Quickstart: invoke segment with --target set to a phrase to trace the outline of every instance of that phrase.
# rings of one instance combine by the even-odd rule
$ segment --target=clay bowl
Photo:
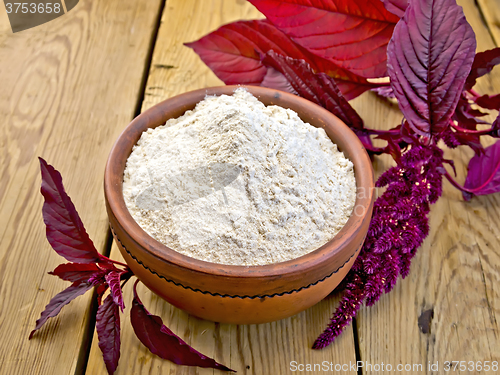
[[[317,303],[330,293],[347,274],[358,254],[367,232],[372,211],[374,185],[373,172],[370,159],[357,137],[343,122],[326,110],[307,100],[281,91],[258,87],[246,87],[250,92],[266,105],[277,105],[295,110],[303,120],[314,126],[324,128],[328,135],[354,164],[357,189],[357,195],[354,212],[342,230],[329,242],[310,253],[290,261],[262,266],[234,266],[217,264],[194,259],[174,251],[149,236],[134,220],[126,207],[122,192],[123,173],[128,156],[144,130],[164,124],[170,118],[179,117],[207,95],[232,94],[238,86],[225,86],[192,91],[166,100],[144,112],[132,121],[119,137],[110,153],[105,172],[104,187],[108,215],[112,232],[126,262],[138,278],[155,293],[177,307],[195,316],[212,321],[239,324],[263,323],[282,319],[298,313]]]

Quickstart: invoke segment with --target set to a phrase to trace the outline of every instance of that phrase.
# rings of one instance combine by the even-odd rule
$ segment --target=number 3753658
[[[61,13],[62,11],[60,3],[38,3],[40,4],[32,3],[5,3],[6,8],[8,13],[39,13],[37,14],[44,13]]]

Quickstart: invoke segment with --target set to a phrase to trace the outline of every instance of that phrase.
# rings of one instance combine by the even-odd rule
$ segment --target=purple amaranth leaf
[[[401,152],[409,145],[404,139],[401,125],[377,135],[376,139],[381,139],[387,141],[387,146],[383,149],[381,153],[387,153],[391,155],[396,162],[398,162],[401,156]],[[374,130],[368,129],[369,133]]]
[[[464,186],[468,190],[464,195],[464,199],[469,200],[471,196],[469,195],[485,195],[495,193],[500,191],[500,141],[498,141],[490,146],[485,148],[484,154],[472,157],[469,163],[467,175]]]
[[[476,130],[478,124],[488,124],[488,122],[479,118],[485,116],[488,114],[472,107],[471,104],[463,92],[458,102],[453,118],[462,127],[472,130]]]
[[[54,296],[41,314],[41,317],[37,320],[35,328],[31,332],[28,339],[31,339],[36,331],[41,328],[48,319],[57,315],[63,307],[77,297],[83,294],[92,288],[94,284],[86,282],[81,282],[73,284],[61,292]]]
[[[122,272],[111,271],[106,273],[105,277],[106,283],[110,286],[111,295],[115,304],[120,307],[123,312],[124,306],[125,308],[123,299],[121,286],[120,284]]]
[[[417,0],[410,3],[403,17],[396,26],[387,50],[388,58],[388,71],[399,106],[410,126],[417,134],[428,137],[441,132],[448,127],[474,59],[476,45],[474,32],[466,20],[461,7],[456,4],[455,0]]]
[[[359,255],[344,282],[345,287],[344,294],[325,331],[318,337],[313,346],[314,350],[326,347],[337,337],[356,315],[363,302],[367,305],[373,305],[383,293],[388,293],[394,286],[400,274],[403,278],[408,275],[411,260],[429,232],[428,217],[430,204],[434,203],[442,193],[442,185],[443,151],[434,144],[426,146],[414,145],[402,155],[397,165],[385,172],[377,181],[376,187],[386,187],[385,191],[374,203],[373,215],[365,241]]]
[[[408,5],[408,0],[382,0],[383,3],[386,9],[390,12],[394,14],[399,17],[403,16]]]
[[[97,274],[102,273],[102,270],[98,267],[96,263],[64,263],[66,264],[61,264],[48,274],[57,276],[64,280],[69,281],[76,283],[86,282],[90,280],[89,279]]]
[[[469,134],[452,130],[451,128],[444,130],[440,135],[440,137],[445,143],[449,148],[455,148],[459,146],[465,145],[471,147],[475,151],[476,155],[479,155],[485,151],[480,141],[479,135],[475,134]]]
[[[465,89],[469,90],[475,85],[477,78],[489,73],[496,65],[500,64],[500,48],[497,47],[493,49],[482,52],[476,53],[469,75],[466,80]]]
[[[45,199],[42,210],[44,220],[46,227],[46,235],[49,242],[55,251],[60,255],[72,262],[81,263],[95,263],[101,260],[100,255],[89,237],[77,212],[71,200],[64,189],[60,173],[56,170],[43,159],[39,157],[42,179],[41,192]]]
[[[480,140],[480,135],[466,131],[468,130],[477,131],[477,124],[484,124],[488,123],[479,118],[487,114],[475,109],[473,109],[464,92],[462,93],[452,118],[457,124],[456,130],[449,127],[445,129],[439,134],[439,138],[443,140],[448,147],[453,148],[463,145],[471,147],[477,155],[483,153],[483,147]],[[459,128],[463,128],[462,132]]]
[[[103,358],[105,363],[108,374],[113,374],[117,368],[120,355],[120,347],[121,343],[120,336],[120,326],[119,305],[116,304],[112,295],[110,294],[98,308],[96,316],[96,329],[98,337],[98,344],[103,354]]]
[[[376,93],[378,95],[384,97],[388,99],[392,99],[396,98],[396,97],[393,90],[391,86],[382,86],[384,87],[380,87],[371,89],[371,91]]]
[[[495,120],[492,125],[492,136],[496,137],[500,137],[500,112],[499,114]]]
[[[150,314],[146,309],[137,295],[136,282],[134,285],[134,296],[133,303],[130,314],[131,321],[134,331],[141,342],[153,353],[164,359],[170,360],[171,362],[182,365],[195,366],[206,368],[213,368],[225,371],[234,371],[210,358],[193,349],[164,325],[160,317]]]

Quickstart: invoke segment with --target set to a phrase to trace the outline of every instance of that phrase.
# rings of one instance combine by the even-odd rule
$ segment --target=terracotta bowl
[[[343,122],[326,110],[309,101],[287,93],[260,87],[246,87],[250,92],[266,105],[278,105],[296,111],[303,120],[314,126],[324,128],[328,135],[354,164],[357,192],[355,211],[341,231],[329,242],[308,254],[286,262],[260,266],[235,266],[210,263],[185,256],[165,246],[148,235],[134,220],[126,207],[122,192],[123,174],[127,158],[144,130],[164,124],[168,119],[178,117],[191,109],[207,95],[232,94],[238,86],[225,86],[192,91],[166,100],[144,112],[132,121],[119,137],[110,153],[105,172],[104,187],[108,215],[112,232],[126,262],[138,278],[155,293],[177,307],[195,316],[212,321],[239,324],[263,323],[282,319],[298,313],[317,303],[330,293],[346,275],[355,260],[364,240],[372,213],[374,184],[373,172],[370,159],[357,137]]]

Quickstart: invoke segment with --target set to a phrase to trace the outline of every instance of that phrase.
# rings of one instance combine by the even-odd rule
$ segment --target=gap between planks
[[[87,321],[87,325],[85,329],[81,347],[75,371],[75,375],[84,375],[86,372],[94,335],[96,320],[96,315],[98,306],[97,301],[97,295],[94,289],[90,306],[88,310],[90,315]],[[154,28],[152,32],[142,75],[139,93],[135,106],[133,118],[131,120],[139,115],[144,98],[146,86],[152,62],[153,54],[157,39],[162,17],[166,2],[166,0],[161,0],[157,14]],[[110,228],[108,227],[103,249],[101,253],[109,258],[114,239]]]
[[[144,288],[141,292],[145,294],[143,300],[151,312],[161,316],[165,323],[186,341],[205,354],[210,355],[232,368],[237,367],[238,373],[248,374],[252,373],[289,373],[287,360],[298,359],[308,359],[312,361],[323,359],[346,361],[356,360],[355,345],[350,326],[338,339],[337,343],[322,351],[314,351],[309,348],[312,343],[305,321],[319,322],[314,327],[318,335],[329,321],[336,299],[331,299],[320,302],[316,307],[288,320],[265,325],[237,326],[217,325],[194,318],[158,299]],[[149,76],[144,91],[143,111],[160,101],[177,94],[199,88],[221,84],[192,51],[183,46],[178,36],[182,35],[182,41],[193,40],[225,23],[232,21],[234,17],[247,19],[256,17],[257,12],[244,1],[226,2],[215,0],[199,3],[194,0],[168,0],[163,12],[163,18],[149,70]],[[116,373],[147,373],[204,374],[213,373],[208,369],[190,368],[174,365],[151,354],[147,350],[135,337],[130,326],[124,321],[122,328],[122,353],[126,352],[128,356],[122,356]],[[104,374],[105,370],[101,354],[96,344],[95,333],[86,373]],[[120,259],[119,251],[113,245],[112,256]],[[149,94],[152,89],[161,91],[156,95]],[[293,332],[299,342],[289,339]],[[125,290],[125,298],[130,297],[130,290]],[[278,350],[273,345],[277,343],[281,346]],[[214,340],[221,344],[214,347]],[[206,17],[208,11],[212,17]],[[211,336],[218,336],[217,341]],[[188,26],[196,24],[196,28]]]

